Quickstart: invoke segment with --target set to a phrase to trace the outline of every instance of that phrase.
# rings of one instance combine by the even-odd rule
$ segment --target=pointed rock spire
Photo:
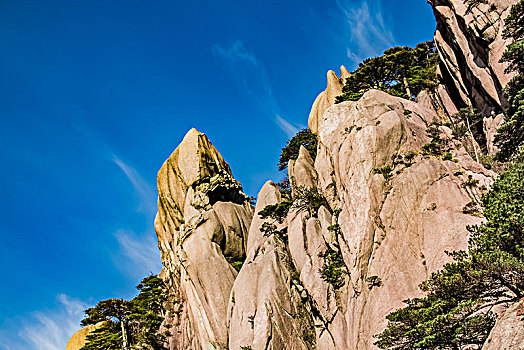
[[[341,75],[342,79],[338,77],[334,71],[330,70],[327,73],[327,86],[325,90],[318,95],[314,102],[309,115],[308,124],[309,129],[315,134],[318,130],[318,122],[322,116],[325,110],[332,106],[335,102],[336,97],[342,94],[343,80],[349,76],[349,73],[345,67],[341,65]]]

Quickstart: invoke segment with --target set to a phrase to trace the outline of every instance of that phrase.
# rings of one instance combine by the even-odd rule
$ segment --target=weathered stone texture
[[[480,145],[492,154],[497,150],[493,144],[493,135],[502,122],[503,112],[507,109],[508,105],[503,92],[503,88],[511,78],[512,74],[505,74],[506,63],[499,62],[509,41],[502,38],[502,33],[504,26],[504,20],[509,13],[510,8],[518,0],[499,0],[477,1],[451,0],[428,0],[433,7],[437,25],[435,36],[435,41],[442,60],[438,71],[444,85],[438,90],[447,110],[451,115],[459,108],[470,106],[476,108],[485,120],[485,145]]]
[[[230,294],[237,272],[229,262],[244,260],[249,228],[253,214],[253,209],[242,190],[241,185],[233,178],[230,168],[204,134],[192,129],[187,133],[182,142],[164,164],[158,173],[159,209],[155,222],[164,268],[161,275],[171,286],[173,306],[167,318],[167,322],[172,325],[170,343],[171,349],[224,349],[228,349],[227,308]]]
[[[482,349],[483,350],[520,350],[524,349],[524,333],[523,329],[524,325],[524,301],[522,300],[515,303],[505,310],[496,322],[496,323]]]

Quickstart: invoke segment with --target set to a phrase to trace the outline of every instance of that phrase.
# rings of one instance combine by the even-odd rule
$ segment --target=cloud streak
[[[386,49],[394,45],[395,41],[392,31],[388,27],[385,21],[382,7],[379,0],[364,0],[359,5],[355,6],[354,2],[347,0],[338,0],[337,3],[339,9],[344,17],[344,32],[347,33],[347,47],[346,45],[347,56],[355,65],[364,59],[380,54]]]
[[[113,257],[115,265],[121,270],[127,274],[136,278],[140,278],[151,272],[158,273],[162,267],[158,248],[155,235],[151,228],[152,220],[156,211],[156,194],[152,186],[139,174],[137,170],[115,155],[113,155],[113,161],[123,172],[133,187],[140,199],[140,203],[138,211],[144,213],[148,219],[147,224],[148,229],[144,232],[137,234],[134,230],[126,228],[119,229],[113,234],[119,245],[119,250]],[[128,259],[120,259],[123,255]]]
[[[141,278],[150,273],[158,273],[162,267],[157,243],[152,232],[148,233],[136,234],[133,230],[123,229],[119,229],[113,234],[119,244],[119,253],[115,258],[115,265],[128,274]],[[118,255],[124,255],[128,260],[123,264]]]
[[[148,215],[148,217],[152,217],[156,211],[155,202],[156,204],[156,195],[153,187],[145,180],[139,174],[134,168],[127,164],[114,154],[113,157],[113,161],[123,172],[132,185],[134,189],[140,198],[140,205],[138,211]]]
[[[212,49],[213,54],[227,64],[232,73],[238,79],[237,82],[259,106],[279,127],[289,137],[293,136],[302,126],[297,124],[293,124],[283,117],[264,66],[260,61],[257,56],[247,50],[241,40],[235,40],[226,45],[214,45]]]
[[[67,342],[74,333],[80,329],[79,323],[83,316],[83,311],[90,305],[80,300],[73,298],[64,294],[57,295],[57,306],[53,309],[48,309],[34,312],[28,315],[25,319],[17,320],[18,327],[8,327],[19,331],[13,333],[5,331],[0,332],[0,349],[5,350],[23,350],[27,349],[44,350],[48,350],[65,349]]]

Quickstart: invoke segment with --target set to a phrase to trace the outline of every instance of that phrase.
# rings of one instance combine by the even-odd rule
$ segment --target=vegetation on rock
[[[411,99],[415,98],[420,92],[426,89],[431,89],[437,86],[436,69],[438,62],[438,55],[435,45],[433,41],[429,41],[418,44],[415,48],[407,47],[394,47],[386,50],[382,56],[367,59],[360,63],[357,69],[348,77],[342,91],[344,93],[336,98],[336,103],[347,101],[356,101],[360,99],[365,92],[371,89],[376,89],[384,91],[396,96]]]
[[[379,287],[382,286],[382,282],[379,276],[374,275],[366,278],[366,281],[368,285],[368,289],[371,290],[375,287]]]
[[[325,252],[319,254],[319,258],[320,257],[325,259],[325,263],[319,271],[321,277],[325,282],[330,284],[336,289],[341,288],[345,283],[344,275],[348,273],[344,261],[340,252],[333,249],[328,246]]]
[[[342,234],[338,221],[338,217],[340,213],[340,209],[335,209],[334,214],[336,219],[336,223],[328,227],[329,231],[333,232],[335,236],[334,249],[328,246],[325,252],[319,254],[319,257],[324,258],[324,265],[319,270],[320,276],[325,282],[331,284],[336,290],[345,285],[345,276],[349,274],[341,252],[338,243],[339,236]]]
[[[386,166],[379,168],[375,168],[371,171],[375,174],[379,174],[383,175],[384,179],[387,181],[389,181],[392,177],[392,170],[391,166],[387,165]]]
[[[308,129],[303,129],[297,133],[294,137],[287,141],[285,146],[282,150],[279,161],[278,166],[278,170],[282,171],[287,168],[289,160],[295,160],[298,158],[300,147],[303,146],[307,149],[314,161],[317,151],[318,139],[317,135],[313,133]]]
[[[494,306],[518,300],[524,295],[524,152],[521,152],[508,167],[506,171],[498,177],[490,191],[482,199],[486,221],[480,226],[467,227],[471,233],[468,250],[448,253],[455,261],[445,265],[443,269],[432,274],[431,278],[420,285],[421,290],[427,293],[425,297],[406,300],[407,306],[391,313],[387,317],[389,322],[386,330],[378,335],[378,340],[375,344],[382,349],[459,349],[469,345],[479,347],[483,344],[495,322],[495,317],[492,311]]]
[[[448,150],[447,146],[448,144],[448,140],[441,137],[439,127],[438,125],[431,125],[427,130],[427,134],[431,137],[431,141],[427,144],[422,147],[423,154],[427,155],[438,156],[442,155],[442,153]]]
[[[485,151],[486,140],[484,130],[484,125],[482,116],[472,107],[461,108],[457,113],[452,116],[453,123],[452,128],[452,135],[461,141],[472,158],[480,162],[480,157],[482,156],[481,151]],[[482,145],[483,149],[478,148],[478,145]]]
[[[503,34],[503,38],[514,40],[508,46],[501,59],[501,62],[508,62],[505,73],[517,73],[506,86],[505,90],[510,106],[506,116],[506,121],[497,132],[496,141],[500,149],[497,158],[502,161],[506,161],[516,154],[524,142],[524,1],[521,0],[511,8],[510,14],[505,20],[505,26]]]
[[[330,207],[325,197],[319,192],[317,188],[300,186],[296,189],[293,201],[293,203],[291,207],[300,211],[306,211],[308,217],[317,217],[319,208],[323,206],[330,211]]]
[[[167,301],[167,289],[164,280],[152,275],[143,279],[137,287],[139,294],[131,300],[117,299],[110,299],[101,301],[94,307],[85,310],[86,317],[81,322],[82,326],[99,324],[101,326],[90,333],[86,338],[86,343],[80,350],[119,349],[139,349],[146,348],[156,350],[165,349],[165,342],[169,332],[160,333],[160,328],[165,316],[165,305]]]
[[[262,209],[259,213],[259,215],[262,219],[271,218],[280,223],[282,223],[290,209],[293,203],[293,202],[289,200],[284,201],[273,205],[268,205]]]

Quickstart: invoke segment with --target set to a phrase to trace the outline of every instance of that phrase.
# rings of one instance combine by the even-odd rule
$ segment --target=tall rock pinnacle
[[[171,290],[171,310],[166,319],[171,326],[170,331],[174,336],[170,338],[170,347],[178,349],[202,349],[206,348],[227,349],[227,307],[232,286],[237,274],[234,266],[241,265],[245,257],[248,231],[253,213],[253,207],[249,204],[247,196],[242,192],[242,187],[233,177],[229,166],[204,134],[192,128],[180,144],[162,166],[158,174],[158,212],[155,223],[164,268],[160,275],[169,283]]]

